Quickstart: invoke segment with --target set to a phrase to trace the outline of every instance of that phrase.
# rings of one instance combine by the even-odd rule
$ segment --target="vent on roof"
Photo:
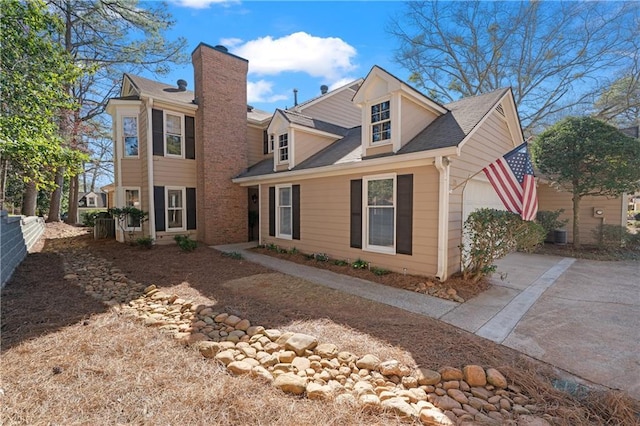
[[[254,107],[250,105],[247,105],[247,112],[252,112],[254,109]]]
[[[297,98],[298,93],[298,89],[294,88],[293,90],[294,98],[294,106],[297,106],[298,104],[298,96]]]
[[[177,82],[178,90],[181,91],[186,91],[187,83],[188,82],[182,79],[179,79]]]
[[[320,86],[321,94],[325,95],[328,91],[328,86],[326,85],[322,85]]]
[[[228,52],[228,50],[225,46],[221,45],[217,45],[214,47],[217,51],[218,50],[222,52],[226,52],[224,53]]]
[[[501,104],[499,104],[495,109],[501,116],[505,117],[505,114],[503,108]]]

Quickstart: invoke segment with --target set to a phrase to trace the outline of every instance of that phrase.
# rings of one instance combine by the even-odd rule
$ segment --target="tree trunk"
[[[74,225],[76,222],[78,210],[79,192],[78,183],[79,185],[79,181],[78,174],[70,178],[69,194],[68,201],[68,216],[65,223],[69,224]]]
[[[581,199],[579,195],[574,193],[572,198],[573,204],[573,245],[575,249],[581,249],[581,244],[579,230],[579,215],[580,201]]]
[[[8,160],[4,159],[0,159],[0,210],[4,210],[5,200],[5,190],[6,186],[7,170],[9,166]]]
[[[55,183],[56,187],[51,196],[49,212],[46,222],[56,222],[60,221],[60,212],[62,197],[62,193],[64,182],[64,168],[60,168],[56,170],[55,179]]]
[[[21,214],[27,216],[35,216],[36,214],[37,197],[38,193],[35,183],[31,182],[25,183],[25,190],[22,203]]]

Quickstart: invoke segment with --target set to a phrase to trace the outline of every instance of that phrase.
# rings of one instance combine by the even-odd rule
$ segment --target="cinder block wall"
[[[0,211],[0,287],[3,287],[10,278],[15,269],[22,261],[26,256],[28,251],[38,240],[44,231],[44,222],[42,218],[35,217],[9,216],[6,211]]]
[[[198,180],[197,187],[197,218],[198,240],[208,244],[223,244],[247,241],[248,221],[247,190],[234,184],[230,180],[248,167],[247,142],[247,113],[246,92],[248,61],[229,53],[222,46],[212,47],[201,43],[191,55],[194,68],[195,94],[198,109],[196,115],[196,159]]]

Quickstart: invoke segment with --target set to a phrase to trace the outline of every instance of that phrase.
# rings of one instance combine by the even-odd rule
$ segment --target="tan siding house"
[[[324,253],[335,259],[364,260],[374,267],[444,279],[461,270],[460,245],[463,241],[463,222],[477,207],[505,208],[481,170],[524,141],[513,95],[509,87],[447,104],[438,103],[376,65],[366,77],[329,92],[324,86],[321,95],[288,109],[267,113],[246,105],[247,61],[227,52],[224,47],[201,44],[192,53],[195,76],[195,92],[187,91],[183,83],[172,86],[125,74],[120,97],[110,100],[108,110],[113,117],[116,160],[115,202],[119,206],[139,206],[150,213],[148,224],[137,230],[160,243],[173,241],[174,235],[189,235],[207,244],[224,244],[252,240],[311,253]],[[595,199],[584,203],[584,232],[601,222],[621,224],[621,202]],[[540,210],[570,207],[570,197],[539,184]],[[603,216],[595,219],[593,206],[604,209]],[[219,107],[220,98],[225,100],[224,108]]]

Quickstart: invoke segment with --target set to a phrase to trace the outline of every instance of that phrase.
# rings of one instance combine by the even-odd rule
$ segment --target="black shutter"
[[[269,152],[269,138],[268,134],[266,130],[264,130],[263,133],[263,154],[268,154]]]
[[[187,230],[192,230],[196,229],[196,188],[186,188],[186,214]]]
[[[350,223],[350,246],[356,248],[362,248],[362,179],[357,180],[351,180]]]
[[[185,116],[185,159],[195,159],[195,124],[194,117],[189,116]]]
[[[153,155],[164,156],[164,140],[163,117],[163,110],[152,109],[152,131],[153,151]]]
[[[154,203],[155,225],[156,231],[165,231],[165,186],[154,186]]]
[[[269,236],[275,236],[276,232],[276,223],[275,206],[276,202],[275,195],[275,187],[269,187]]]
[[[296,240],[300,240],[300,185],[292,185],[292,238]]]
[[[412,228],[413,196],[413,174],[397,175],[397,213],[396,236],[396,253],[412,255]]]

